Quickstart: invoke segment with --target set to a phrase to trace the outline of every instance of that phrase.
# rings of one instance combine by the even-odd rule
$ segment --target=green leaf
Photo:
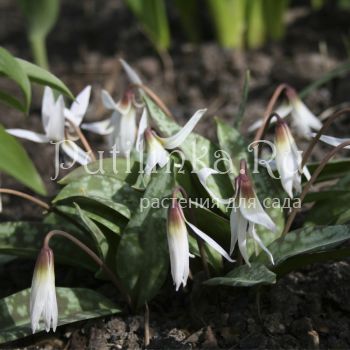
[[[8,106],[16,109],[24,113],[26,113],[26,111],[25,107],[18,99],[7,93],[2,91],[0,91],[0,101],[1,101]]]
[[[18,0],[18,1],[23,13],[26,17],[28,38],[31,45],[34,58],[34,61],[40,66],[48,69],[48,62],[45,41],[46,37],[56,22],[59,10],[59,0]]]
[[[83,288],[67,288],[57,287],[56,291],[58,307],[58,325],[60,326],[71,323],[113,314],[120,312],[120,309],[108,299],[102,295],[92,290]],[[26,289],[0,300],[0,344],[16,340],[28,336],[32,334],[31,328],[29,307],[30,289]]]
[[[220,148],[225,151],[229,155],[229,159],[232,160],[231,164],[226,168],[231,171],[229,173],[232,182],[234,178],[239,175],[240,159],[248,159],[247,149],[247,145],[241,133],[237,128],[229,126],[228,124],[222,121],[218,118],[216,118],[217,130],[217,135],[219,142]]]
[[[31,222],[22,222],[6,222],[0,223],[0,254],[9,255],[24,258],[36,259],[37,256],[42,246],[45,235],[50,231],[56,229],[60,229],[60,226]],[[72,243],[60,237],[55,237],[49,242],[54,252],[56,261],[73,266],[78,266],[92,271],[96,271],[97,267],[90,257],[80,250]],[[92,246],[91,242],[87,241],[81,234],[74,232],[69,232],[90,246]]]
[[[7,104],[9,104],[15,108],[19,109],[19,110],[28,112],[30,104],[31,98],[31,89],[30,82],[25,71],[15,58],[4,48],[0,47],[0,74],[4,75],[15,82],[20,88],[24,98],[24,102],[23,104],[13,97],[3,92],[0,95],[0,99],[4,101]]]
[[[123,284],[129,291],[136,307],[140,307],[154,296],[165,281],[168,272],[169,256],[167,244],[167,236],[166,227],[167,209],[161,205],[156,208],[152,208],[150,204],[143,208],[140,206],[130,220],[121,238],[117,253],[117,272]],[[160,204],[162,199],[171,197],[172,189],[174,185],[174,180],[173,176],[167,173],[165,167],[154,174],[140,203],[149,204],[158,199]]]
[[[277,1],[271,0],[264,0],[264,16],[265,24],[269,37],[274,40],[279,40],[283,38],[285,31],[286,24],[285,23],[285,15],[288,8],[289,0],[281,0]]]
[[[175,0],[174,3],[179,14],[180,19],[182,26],[186,33],[188,37],[192,42],[197,43],[200,41],[200,28],[198,12],[199,9],[197,0],[185,0],[187,1],[179,0]]]
[[[247,3],[247,14],[246,18],[247,18],[246,22],[247,32],[246,39],[248,48],[256,48],[260,47],[264,44],[266,37],[266,30],[267,32],[266,23],[264,20],[264,8],[265,2],[258,0],[249,0]]]
[[[233,194],[233,188],[224,163],[216,158],[221,155],[219,148],[209,140],[197,134],[191,133],[180,147],[184,154],[187,160],[191,162],[194,172],[201,170],[204,167],[208,167],[216,169],[224,173],[223,174],[209,177],[207,180],[207,185],[218,197],[225,198],[230,198]],[[145,101],[151,117],[162,135],[167,137],[174,134],[180,130],[181,128],[176,122],[172,120],[149,98],[145,96]],[[219,207],[224,211],[223,206],[219,205]]]
[[[350,163],[350,159],[339,159],[341,160],[336,160],[328,162],[316,180],[316,183],[326,181],[332,180],[337,178],[341,178],[349,174]],[[316,169],[319,165],[320,163],[318,162],[316,163],[311,163],[307,165],[308,169],[309,170],[312,175]],[[303,178],[304,182],[306,180],[304,176]]]
[[[234,120],[233,128],[239,129],[243,120],[245,112],[247,102],[249,93],[250,73],[250,71],[246,69],[245,73],[243,85],[242,94],[241,98],[237,115]]]
[[[104,226],[99,227],[92,218],[89,217],[89,213],[83,210],[75,203],[74,203],[79,215],[81,219],[88,229],[98,251],[98,254],[103,261],[109,266],[112,271],[115,271],[115,258],[118,244],[119,244],[119,236],[114,234],[114,231],[106,230]],[[96,273],[95,277],[102,278],[106,275],[104,269],[100,268],[100,270]]]
[[[211,16],[215,26],[218,40],[220,45],[229,48],[243,48],[244,43],[245,16],[247,0],[226,0],[222,1],[212,0],[207,0],[208,7],[210,16]]]
[[[90,233],[92,238],[95,242],[96,247],[97,247],[100,258],[104,259],[106,257],[109,247],[109,245],[106,238],[100,229],[88,216],[76,203],[74,203],[77,210],[78,214]]]
[[[74,96],[65,84],[59,79],[47,70],[20,58],[16,59],[19,64],[21,68],[27,75],[30,81],[37,83],[41,85],[48,86],[56,90],[70,98],[74,101]]]
[[[274,258],[275,264],[277,267],[288,259],[303,254],[310,254],[324,252],[331,250],[350,239],[350,225],[337,225],[335,226],[322,227],[320,228],[308,227],[290,232],[272,243],[268,247]],[[253,261],[265,264],[266,265],[272,267],[267,256],[263,252]]]
[[[45,195],[46,191],[40,176],[34,166],[21,144],[12,136],[7,133],[4,128],[0,124],[0,170],[10,175],[23,184],[40,194]]]
[[[113,210],[95,201],[76,197],[74,202],[68,204],[70,205],[63,205],[61,204],[54,207],[59,210],[75,220],[80,220],[76,209],[74,205],[75,202],[78,202],[78,204],[84,212],[85,215],[98,224],[103,226],[114,233],[115,235],[119,236],[126,225],[128,221],[126,218]]]
[[[142,0],[125,0],[127,4],[134,14],[140,21],[146,34],[160,52],[169,49],[170,41],[169,26],[167,17],[165,4],[164,0],[147,0],[146,2]]]
[[[139,175],[139,171],[142,170],[140,163],[136,161],[132,158],[128,159],[122,158],[106,158],[104,159],[89,163],[87,166],[81,166],[73,170],[69,174],[59,181],[59,184],[65,185],[70,183],[88,175],[103,175],[113,177],[126,182],[131,185],[135,184],[137,180]]]
[[[50,31],[54,25],[58,16],[59,6],[59,0],[38,0],[34,1],[28,0],[18,0],[21,9],[26,17],[27,21],[29,36],[36,36],[45,37]]]
[[[208,280],[203,283],[206,285],[213,286],[217,285],[221,285],[235,287],[250,287],[260,285],[272,284],[276,283],[276,275],[271,271],[264,266],[260,264],[255,263],[250,266],[246,265],[237,267],[230,272],[224,277],[216,277]]]
[[[190,201],[191,209],[196,220],[196,226],[204,232],[210,236],[223,247],[227,250],[230,244],[230,239],[231,235],[230,228],[230,224],[229,220],[221,216],[202,206],[194,201]]]
[[[121,181],[116,178],[103,175],[88,175],[73,182],[71,182],[63,188],[53,201],[54,204],[68,199],[74,201],[76,197],[85,197],[93,200],[116,211],[127,218],[130,218],[131,214],[137,207],[142,194],[131,187],[126,183]]]

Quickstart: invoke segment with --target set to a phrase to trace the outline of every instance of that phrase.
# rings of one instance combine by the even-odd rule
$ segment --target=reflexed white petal
[[[106,90],[102,90],[101,94],[102,100],[102,101],[104,105],[107,109],[113,110],[117,109],[117,106],[113,99],[110,95]]]
[[[41,134],[31,131],[22,129],[8,129],[5,131],[14,136],[25,139],[35,142],[40,143],[47,143],[51,140],[45,135]]]
[[[135,147],[137,152],[143,152],[144,148],[144,133],[147,128],[148,124],[148,117],[147,108],[144,108],[142,114],[139,124],[137,136],[136,145]]]
[[[214,174],[219,174],[219,172],[214,169],[205,167],[207,168],[203,168],[197,172],[197,174],[198,178],[202,185],[205,189],[210,195],[213,199],[219,203],[223,204],[227,204],[231,203],[232,199],[233,198],[228,199],[224,199],[220,198],[214,193],[211,190],[207,185],[206,183],[208,177]]]
[[[350,141],[350,138],[339,138],[331,136],[325,135],[321,135],[320,140],[332,146],[336,147],[340,145],[341,143]],[[317,135],[315,133],[311,133],[311,136],[314,137]],[[350,146],[346,146],[345,149],[350,149]]]
[[[282,118],[284,118],[288,116],[292,111],[292,107],[289,103],[285,103],[285,104],[280,105],[274,112],[280,116]],[[273,122],[276,122],[276,118],[273,118]]]
[[[227,252],[217,243],[210,237],[194,225],[192,224],[185,218],[186,223],[188,224],[193,231],[195,233],[204,241],[207,243],[215,250],[221,255],[231,262],[234,262],[234,260],[232,260]]]
[[[251,265],[249,261],[249,258],[247,250],[247,236],[248,224],[251,225],[245,218],[244,216],[238,213],[237,216],[238,221],[237,224],[237,228],[238,246],[242,257],[248,266],[252,266]]]
[[[191,118],[183,127],[181,130],[174,135],[167,138],[161,138],[161,140],[163,144],[166,149],[173,149],[180,146],[195,127],[199,121],[206,111],[206,109],[201,109],[196,112]]]
[[[57,101],[51,115],[47,125],[46,134],[47,136],[50,140],[59,141],[64,139],[64,129],[65,125],[64,108],[64,101],[63,96],[60,96]]]
[[[117,150],[121,156],[127,156],[131,151],[134,145],[136,137],[136,111],[134,108],[130,108],[129,112],[127,114],[119,116],[119,118],[116,118],[116,124],[112,133],[110,136],[111,138],[111,145],[116,147],[116,151]]]
[[[108,135],[112,133],[113,131],[113,127],[111,122],[111,118],[108,118],[108,119],[100,121],[88,123],[85,123],[81,125],[81,129],[82,129],[101,135]]]
[[[284,118],[290,114],[292,110],[292,106],[289,104],[282,104],[273,112],[277,113],[281,118]],[[252,132],[262,126],[264,120],[260,119],[255,122],[248,128],[248,132]],[[272,124],[276,122],[276,118],[272,118],[272,119],[270,122],[270,124]]]
[[[168,163],[169,159],[169,155],[168,153],[158,141],[158,145],[154,146],[151,148],[148,147],[146,164],[145,169],[145,175],[149,175],[156,166],[157,165],[158,165],[162,168],[163,167]]]
[[[250,226],[248,230],[248,234],[253,238],[255,242],[257,242],[261,249],[265,251],[268,255],[272,264],[274,264],[274,260],[272,255],[270,251],[266,248],[259,236],[257,235],[254,224],[250,225],[248,226]]]
[[[70,111],[74,119],[73,122],[78,126],[80,125],[87,110],[89,102],[91,91],[91,86],[87,86],[82,90],[76,98],[76,99],[73,103],[70,109]]]
[[[305,177],[308,182],[311,178],[311,175],[309,170],[308,169],[306,165],[303,167],[303,174]]]
[[[133,68],[125,61],[122,59],[120,59],[121,64],[128,77],[128,78],[132,84],[142,85],[142,82],[140,78]]]
[[[184,222],[174,229],[171,225],[168,225],[168,233],[167,235],[169,251],[172,277],[175,285],[176,291],[178,290],[181,284],[186,285],[189,272],[189,247],[186,227]]]
[[[252,200],[248,202],[245,201],[240,198],[240,210],[242,214],[247,220],[259,225],[261,225],[274,232],[276,231],[276,226],[268,215],[264,210],[261,205],[255,193],[255,196],[254,201]]]
[[[322,126],[321,122],[307,107],[298,97],[292,101],[293,108],[292,112],[293,124],[300,136],[307,137],[310,133],[312,129],[319,130]]]
[[[62,149],[73,161],[78,163],[82,165],[85,165],[91,162],[91,157],[72,141],[68,140],[64,140],[66,141],[60,143],[60,145]]]
[[[47,86],[46,86],[44,90],[43,98],[42,103],[42,111],[41,109],[42,117],[42,123],[45,131],[46,133],[47,129],[51,115],[54,114],[55,106],[55,101],[53,92],[51,88]]]

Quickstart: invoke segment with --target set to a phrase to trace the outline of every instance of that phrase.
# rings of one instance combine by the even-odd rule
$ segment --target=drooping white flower
[[[88,130],[103,135],[108,135],[110,146],[115,148],[121,156],[128,156],[133,148],[135,143],[137,130],[136,123],[136,110],[133,103],[134,95],[132,90],[127,90],[120,101],[115,102],[107,91],[103,90],[102,93],[102,100],[105,107],[113,112],[110,118],[99,122],[91,123],[82,125],[82,129]]]
[[[145,170],[146,175],[149,175],[156,166],[164,167],[167,163],[169,159],[169,155],[167,151],[179,147],[193,130],[206,111],[206,109],[202,109],[197,111],[183,127],[182,129],[172,136],[165,138],[158,136],[151,128],[147,127],[147,112],[145,109],[141,119],[137,139],[136,149],[140,151],[144,149],[144,143],[147,145],[147,156]]]
[[[171,268],[171,272],[175,287],[177,291],[181,285],[186,286],[189,273],[189,259],[190,257],[187,224],[191,228],[193,232],[229,261],[233,263],[233,261],[225,250],[217,243],[214,240],[188,221],[185,217],[183,211],[176,198],[173,194],[172,203],[168,210],[167,235]]]
[[[339,138],[331,136],[325,135],[321,135],[320,138],[321,141],[330,145],[336,147],[345,142],[349,142],[350,140],[350,138]],[[310,135],[311,137],[315,137],[316,135],[316,133],[311,133]],[[350,146],[346,146],[345,149],[350,149]]]
[[[287,124],[282,119],[278,119],[275,130],[276,161],[276,166],[281,179],[282,186],[289,196],[291,198],[293,198],[293,187],[297,192],[301,192],[301,180],[302,152],[298,150],[294,139]],[[305,174],[308,175],[306,167],[304,167]]]
[[[84,123],[81,128],[100,135],[109,135],[109,142],[111,146],[115,145],[117,150],[122,156],[126,156],[131,150],[134,144],[136,135],[136,111],[133,104],[134,95],[129,89],[122,99],[122,100],[116,103],[107,91],[103,90],[101,95],[104,106],[109,110],[113,111],[111,117],[104,120],[90,123]],[[132,84],[141,85],[142,82],[138,75],[127,62],[120,58],[120,62],[128,78]],[[142,93],[142,89],[138,90]]]
[[[53,251],[47,247],[43,247],[40,252],[37,259],[34,271],[32,282],[30,298],[30,311],[31,325],[33,333],[39,329],[39,323],[41,318],[43,318],[45,324],[45,328],[47,332],[52,328],[54,332],[57,326],[58,314],[55,286],[54,258]]]
[[[311,130],[319,130],[322,126],[320,119],[315,116],[310,110],[303,102],[293,88],[287,87],[285,90],[288,99],[288,103],[283,104],[274,111],[282,118],[284,118],[291,114],[292,124],[296,131],[299,136],[306,138],[308,138]],[[263,121],[259,120],[250,126],[248,130],[250,132],[254,131],[262,125]],[[272,124],[275,120],[271,120]]]
[[[268,255],[272,263],[274,263],[273,257],[269,250],[265,246],[255,230],[255,225],[261,225],[274,232],[276,231],[276,226],[268,215],[264,210],[254,190],[251,178],[248,174],[245,163],[240,169],[240,173],[236,179],[236,192],[235,205],[232,210],[230,215],[231,237],[230,253],[231,255],[238,241],[239,250],[245,262],[250,266],[249,257],[247,251],[247,239],[253,239]]]
[[[302,101],[299,97],[294,90],[287,92],[292,109],[291,113],[292,121],[294,127],[297,133],[301,136],[307,138],[311,130],[319,130],[322,126],[321,122],[310,110]]]
[[[6,131],[10,134],[17,137],[40,143],[59,142],[61,148],[69,157],[81,164],[88,164],[91,160],[90,156],[85,153],[80,147],[76,145],[73,141],[66,139],[65,133],[66,129],[65,116],[65,108],[63,96],[58,97],[56,102],[54,98],[53,92],[50,87],[45,87],[42,104],[42,122],[45,135],[28,130],[22,129],[7,129]]]
[[[273,264],[273,259],[272,255],[265,246],[256,232],[255,227],[256,224],[261,225],[272,231],[276,231],[276,226],[264,210],[260,203],[258,198],[254,190],[252,182],[247,172],[246,162],[242,161],[241,165],[240,173],[236,179],[235,184],[235,195],[233,199],[222,199],[213,194],[206,184],[207,177],[218,173],[216,170],[208,168],[201,169],[197,174],[200,181],[209,194],[219,202],[225,204],[231,203],[232,209],[230,216],[231,237],[230,252],[231,255],[237,242],[242,256],[246,263],[250,266],[249,257],[247,251],[247,240],[252,239],[268,254],[271,261]]]

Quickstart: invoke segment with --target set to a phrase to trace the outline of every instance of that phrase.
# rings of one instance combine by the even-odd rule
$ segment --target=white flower
[[[64,109],[64,115],[66,119],[72,122],[77,126],[80,126],[82,122],[88,108],[91,91],[91,86],[86,86],[77,96],[75,100],[72,104],[70,108],[71,109],[65,108]]]
[[[110,118],[100,121],[89,123],[84,123],[81,128],[101,135],[109,135],[109,142],[111,146],[115,146],[120,155],[127,156],[134,146],[136,135],[136,111],[133,103],[134,96],[131,90],[128,90],[120,102],[114,102],[108,91],[102,90],[102,101],[105,107],[113,112]],[[120,59],[121,64],[129,79],[132,84],[141,85],[142,82],[137,73],[124,60]],[[138,90],[142,93],[141,89]]]
[[[46,331],[48,332],[52,326],[53,331],[55,331],[57,326],[58,314],[55,286],[54,257],[52,250],[47,247],[43,247],[40,252],[37,259],[34,271],[32,282],[30,300],[30,309],[31,325],[33,333],[39,328],[39,324],[41,317],[43,317]]]
[[[137,137],[136,150],[141,151],[144,149],[144,141],[147,146],[147,156],[145,170],[146,175],[149,175],[156,166],[164,167],[167,163],[169,159],[169,155],[167,151],[179,147],[193,130],[203,115],[206,111],[206,109],[202,109],[197,111],[183,127],[182,129],[172,136],[165,138],[159,137],[154,131],[147,127],[147,112],[145,109],[141,118]]]
[[[231,255],[237,242],[242,256],[245,262],[250,266],[247,250],[247,239],[251,238],[267,253],[272,263],[273,263],[273,256],[265,246],[256,232],[255,227],[256,224],[261,225],[274,232],[276,231],[276,226],[264,210],[261,205],[253,188],[252,182],[248,174],[245,162],[240,162],[245,165],[241,167],[240,173],[236,180],[235,197],[232,199],[221,199],[211,192],[206,184],[206,180],[208,176],[219,173],[216,170],[208,168],[202,168],[197,174],[201,183],[208,192],[218,201],[223,204],[234,203],[230,216],[231,236],[230,253]]]
[[[256,232],[255,227],[256,224],[261,225],[274,232],[276,231],[276,226],[264,210],[254,190],[251,179],[247,173],[246,165],[240,169],[240,173],[236,179],[236,201],[230,215],[231,237],[230,253],[231,255],[238,241],[239,250],[245,262],[250,266],[249,257],[247,251],[247,239],[251,238],[267,253],[273,265],[274,262],[273,257],[269,250],[265,246]]]
[[[174,195],[173,194],[172,203],[168,210],[167,235],[170,259],[172,277],[177,291],[181,285],[186,286],[189,273],[189,258],[190,256],[188,238],[188,232],[186,224],[191,228],[193,232],[229,261],[233,263],[233,261],[224,249],[211,238],[187,220],[184,215],[183,211]]]
[[[298,150],[294,139],[287,124],[282,119],[278,119],[276,126],[275,133],[276,157],[276,166],[281,179],[282,186],[289,196],[291,198],[293,198],[293,188],[300,193],[301,191],[301,170],[302,160],[301,151]],[[304,167],[304,172],[307,176],[308,174],[306,167]]]
[[[45,87],[42,105],[42,122],[45,135],[28,130],[20,129],[7,129],[6,131],[11,135],[29,140],[34,142],[41,143],[58,142],[63,151],[71,158],[81,164],[88,164],[92,159],[79,147],[72,141],[65,138],[65,108],[63,96],[58,97],[56,102],[54,98],[53,92],[49,87]]]
[[[321,129],[322,125],[321,121],[315,116],[295,93],[290,99],[290,103],[292,107],[291,116],[293,125],[299,135],[303,137],[308,137],[308,136],[312,129],[317,130]]]
[[[121,156],[128,156],[133,148],[136,138],[137,127],[136,126],[136,110],[133,103],[134,95],[132,90],[127,90],[121,100],[116,103],[107,91],[103,90],[102,93],[102,100],[105,107],[113,112],[110,118],[102,121],[82,125],[82,129],[88,130],[103,135],[108,135],[110,146],[114,146]]]
[[[321,122],[310,110],[302,101],[293,88],[287,86],[286,91],[286,95],[288,99],[288,103],[285,103],[279,106],[275,111],[282,119],[290,115],[292,119],[292,124],[296,131],[299,136],[303,137],[308,138],[311,130],[319,130],[322,126]],[[251,125],[248,129],[249,133],[257,129],[262,125],[263,121],[259,120]],[[275,122],[274,118],[271,123]]]
[[[340,145],[341,143],[348,142],[350,141],[350,138],[339,138],[331,136],[325,135],[321,135],[320,138],[320,140],[332,146],[336,147]],[[315,137],[316,135],[315,133],[311,133],[310,135],[311,137]],[[343,148],[346,149],[350,149],[350,146],[347,146]]]

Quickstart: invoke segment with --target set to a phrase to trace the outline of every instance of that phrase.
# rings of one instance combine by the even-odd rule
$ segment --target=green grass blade
[[[242,48],[244,43],[244,37],[243,37],[245,21],[245,14],[246,0],[207,0],[210,14],[214,23],[219,43],[223,46],[229,48]]]
[[[166,11],[165,2],[162,0],[125,0],[126,3],[141,23],[146,34],[158,50],[162,52],[168,49],[170,45],[170,39],[169,26]]]

